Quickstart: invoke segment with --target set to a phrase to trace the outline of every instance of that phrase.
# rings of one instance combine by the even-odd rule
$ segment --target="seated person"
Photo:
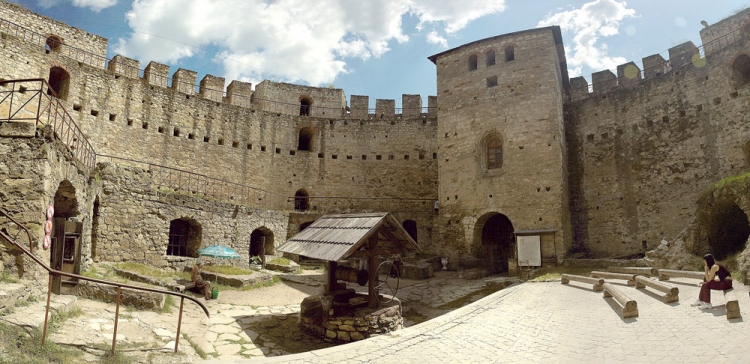
[[[194,284],[194,289],[198,291],[203,293],[206,300],[211,300],[212,296],[210,285],[210,283],[203,280],[201,275],[201,271],[203,264],[202,260],[198,259],[195,264],[192,270],[191,280]]]

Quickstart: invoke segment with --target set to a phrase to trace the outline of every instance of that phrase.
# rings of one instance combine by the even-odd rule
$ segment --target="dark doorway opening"
[[[309,206],[309,202],[308,193],[303,189],[299,190],[295,193],[295,204],[294,209],[297,211],[304,211],[308,210]]]
[[[97,196],[94,202],[92,216],[92,221],[91,244],[91,252],[92,260],[98,262],[97,250],[98,246],[99,234],[99,227],[100,205],[98,196]]]
[[[747,215],[736,204],[732,203],[727,205],[712,216],[711,220],[708,225],[708,242],[712,253],[718,261],[725,259],[731,255],[741,251],[746,247],[747,240],[750,235],[750,226]]]
[[[750,58],[746,55],[742,54],[736,58],[732,64],[733,73],[733,77],[736,83],[737,87],[745,86],[750,80]]]
[[[263,265],[265,265],[266,255],[272,255],[275,253],[274,242],[274,235],[267,227],[261,227],[252,231],[249,249],[250,264],[253,264],[252,259],[255,255],[260,257]]]
[[[414,241],[418,243],[417,236],[417,225],[416,221],[412,220],[405,220],[402,225],[403,227]]]
[[[51,232],[50,265],[53,269],[68,273],[79,274],[80,272],[82,223],[78,220],[79,213],[75,187],[68,180],[64,180],[60,184],[54,198],[53,230]],[[58,275],[53,277],[52,286],[52,292],[58,294],[77,294],[77,279]]]
[[[56,97],[62,100],[67,100],[68,96],[68,91],[70,78],[70,74],[64,69],[60,67],[55,66],[50,69],[48,81],[50,88],[47,92],[49,95],[53,95],[53,90]]]
[[[502,214],[494,214],[487,217],[482,227],[481,236],[481,241],[480,258],[484,258],[490,274],[504,273],[508,271],[508,260],[513,257],[515,239],[513,226],[508,217]]]
[[[300,108],[299,115],[302,116],[309,116],[310,114],[311,100],[308,98],[303,98],[301,99],[300,100]]]
[[[305,127],[299,131],[298,144],[297,150],[302,151],[311,151],[312,138],[313,134],[311,128]]]

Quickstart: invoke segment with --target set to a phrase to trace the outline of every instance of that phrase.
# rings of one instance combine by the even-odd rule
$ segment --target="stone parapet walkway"
[[[562,285],[558,282],[521,284],[512,286],[471,304],[429,321],[400,331],[359,342],[287,356],[231,361],[237,363],[416,363],[436,362],[457,363],[699,363],[746,363],[750,355],[748,340],[750,325],[745,319],[726,320],[721,292],[713,292],[714,309],[705,312],[689,305],[697,297],[699,289],[693,280],[676,279],[669,282],[680,288],[680,302],[665,304],[655,291],[616,285],[637,302],[640,314],[637,318],[623,319],[615,312],[613,299],[604,299],[601,292],[594,292],[585,285]],[[737,285],[735,289],[743,315],[750,315],[750,302],[746,286]],[[219,363],[221,360],[210,360],[206,363]]]

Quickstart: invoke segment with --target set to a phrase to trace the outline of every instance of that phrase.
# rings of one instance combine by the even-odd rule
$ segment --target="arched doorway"
[[[54,92],[57,97],[62,100],[67,100],[70,77],[70,75],[64,68],[55,66],[55,67],[50,68],[50,71],[48,81],[50,88]],[[48,89],[48,95],[53,93]]]
[[[735,81],[737,87],[741,87],[750,82],[750,56],[742,54],[736,57],[732,63],[733,77]]]
[[[508,217],[499,213],[488,213],[481,217],[477,222],[475,239],[480,243],[474,251],[475,256],[484,260],[487,268],[490,274],[504,273],[508,271],[508,260],[514,256],[514,246],[515,238],[513,225]]]
[[[298,211],[304,211],[308,210],[309,207],[308,194],[304,189],[299,189],[295,194],[295,204],[294,209]]]
[[[418,243],[417,236],[417,225],[416,221],[412,220],[405,220],[402,225],[403,227],[414,241]]]
[[[717,209],[706,226],[707,230],[708,243],[712,253],[718,261],[725,259],[731,255],[741,251],[745,248],[749,236],[750,238],[750,225],[748,222],[748,217],[742,209],[735,203],[728,203]]]
[[[75,187],[67,180],[63,180],[58,187],[54,197],[54,207],[53,224],[51,232],[50,266],[54,269],[69,273],[80,274],[81,241],[82,224],[79,220],[79,205],[77,199]],[[52,283],[52,292],[59,294],[76,294],[77,280],[69,277],[55,276]]]
[[[265,266],[265,255],[273,255],[275,252],[273,231],[265,227],[261,227],[252,231],[249,249],[249,256],[251,260],[255,256],[260,256],[263,263]]]
[[[45,43],[45,50],[46,50],[48,54],[50,51],[59,52],[61,47],[63,43],[63,40],[58,36],[54,35],[50,35],[46,38]]]
[[[192,219],[185,218],[181,218],[170,221],[169,237],[166,254],[171,256],[192,257],[199,257],[197,250],[201,247],[202,233],[202,227],[198,222]]]

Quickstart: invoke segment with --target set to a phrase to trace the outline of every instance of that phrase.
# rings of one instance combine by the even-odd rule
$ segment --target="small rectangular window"
[[[173,136],[178,137],[180,136],[180,132],[179,128],[175,128],[173,131]]]
[[[247,148],[245,149],[252,150],[252,144],[247,144],[246,147]]]
[[[235,141],[232,143],[232,147],[234,148],[238,148],[239,144],[239,142]]]
[[[91,115],[95,117],[97,117],[99,112],[96,110],[91,110]]]
[[[367,155],[362,155],[362,160],[367,160]]]
[[[109,121],[115,121],[116,119],[116,114],[109,114]]]
[[[160,133],[164,133],[164,128],[162,127],[158,127],[158,132]]]
[[[279,148],[275,148],[275,152],[276,154],[280,154],[281,149]]]
[[[262,152],[266,151],[266,146],[261,146],[261,150]]]
[[[80,105],[74,104],[73,106],[73,110],[76,111],[80,112],[82,108],[82,106]]]
[[[127,124],[128,126],[132,126],[133,124],[133,119],[128,118],[127,120]]]
[[[210,138],[207,136],[204,136],[203,140],[206,144],[207,143],[210,141]]]
[[[220,138],[218,141],[218,145],[222,146],[223,144],[224,146],[224,139]]]
[[[381,160],[382,158],[382,156],[380,155],[376,155],[376,160]]]
[[[147,122],[143,122],[142,124],[142,128],[144,129],[148,129],[148,124]]]
[[[332,159],[337,159],[337,155],[332,155],[332,157],[331,155]]]
[[[494,87],[498,85],[498,80],[497,76],[491,76],[493,77],[488,77],[486,80],[487,87]]]

